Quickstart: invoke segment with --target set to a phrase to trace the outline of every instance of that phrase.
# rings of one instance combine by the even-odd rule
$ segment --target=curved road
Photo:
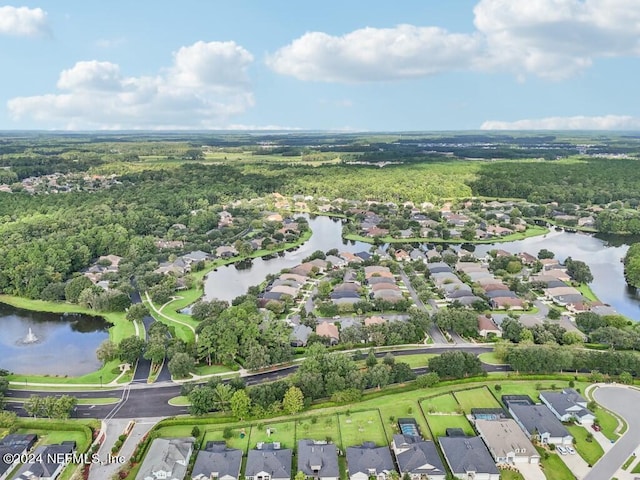
[[[626,432],[613,446],[594,466],[583,480],[601,480],[614,478],[617,471],[640,445],[640,417],[635,410],[640,403],[640,391],[627,387],[612,385],[605,385],[596,389],[593,394],[594,399],[601,405],[619,415],[627,422],[628,428]]]
[[[99,398],[121,398],[120,403],[113,405],[78,405],[74,416],[81,418],[142,418],[179,415],[188,413],[188,407],[176,407],[168,404],[169,399],[180,395],[181,386],[170,382],[159,382],[154,384],[133,383],[121,389],[111,390],[54,392],[50,391],[42,392],[26,390],[10,390],[5,393],[7,398],[25,399],[34,394],[49,395],[59,395],[66,394],[74,396],[80,399]],[[410,349],[393,351],[396,356],[420,354],[440,354],[446,351],[458,349],[478,355],[492,350],[492,346],[462,345],[443,347],[418,347]],[[243,377],[247,385],[254,385],[277,380],[292,374],[297,370],[298,366],[294,365],[273,371],[259,372]],[[22,416],[27,416],[20,403],[8,401],[5,409],[13,411]],[[483,368],[487,371],[506,371],[509,367],[505,365],[493,365],[483,364]],[[423,373],[427,370],[423,367],[414,370],[419,374]],[[383,357],[387,352],[377,352],[376,357]]]

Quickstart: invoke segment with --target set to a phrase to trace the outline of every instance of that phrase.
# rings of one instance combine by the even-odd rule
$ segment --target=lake
[[[515,253],[525,251],[535,256],[541,248],[545,248],[555,253],[558,260],[563,261],[569,256],[576,260],[582,260],[590,266],[594,279],[591,287],[601,301],[612,306],[619,312],[635,320],[640,321],[640,294],[634,289],[627,287],[623,274],[623,265],[620,261],[628,249],[628,242],[638,241],[638,238],[619,236],[593,236],[593,235],[552,230],[546,235],[506,243],[474,245],[476,254],[483,255],[492,249],[497,248]],[[249,269],[240,270],[231,265],[221,268],[209,274],[205,281],[205,300],[216,298],[230,301],[234,298],[245,293],[249,287],[261,283],[268,274],[275,274],[285,268],[290,268],[302,262],[304,258],[316,250],[326,251],[335,248],[352,252],[369,251],[371,245],[360,242],[348,242],[342,239],[342,223],[329,217],[319,216],[308,220],[313,233],[309,241],[294,252],[287,252],[285,256],[269,260],[255,259]]]
[[[308,220],[313,235],[309,240],[293,252],[287,252],[284,256],[266,260],[259,258],[253,259],[251,268],[243,269],[238,269],[233,265],[221,267],[206,276],[204,288],[206,300],[217,299],[230,301],[237,297],[246,293],[249,287],[260,284],[270,274],[275,274],[286,268],[291,268],[299,264],[308,256],[316,250],[326,251],[336,248],[340,251],[358,252],[370,250],[371,245],[363,242],[352,242],[342,239],[342,224],[340,220],[325,216],[318,216],[312,219],[307,215],[300,215]]]
[[[95,371],[102,366],[96,358],[95,352],[100,343],[109,338],[108,329],[111,325],[101,317],[78,314],[59,314],[19,309],[0,302],[0,368],[16,373],[25,374],[58,375],[79,376]],[[26,343],[29,328],[37,340],[33,343]]]

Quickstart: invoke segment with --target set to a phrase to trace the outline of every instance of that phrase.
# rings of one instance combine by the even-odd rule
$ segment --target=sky
[[[266,0],[112,0],[105,2],[66,0],[44,0],[0,5],[0,130],[84,130],[269,129],[362,131],[502,130],[509,129],[640,130],[638,83],[640,76],[640,0],[401,0],[326,0],[320,1]]]

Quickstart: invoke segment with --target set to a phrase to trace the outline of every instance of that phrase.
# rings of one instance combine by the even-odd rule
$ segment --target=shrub
[[[499,392],[499,390],[500,392],[502,388],[500,384],[496,384],[494,387],[495,391]]]
[[[223,431],[223,438],[227,440],[232,438],[233,436],[233,432],[231,428],[229,427],[225,427]]]
[[[200,436],[200,430],[198,426],[194,426],[191,432],[191,436],[197,438]]]

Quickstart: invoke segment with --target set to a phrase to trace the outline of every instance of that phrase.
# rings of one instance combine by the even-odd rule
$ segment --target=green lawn
[[[427,399],[421,402],[422,407],[425,413],[452,413],[457,411],[460,407],[458,403],[454,397],[451,393],[447,393],[442,395],[436,396],[432,398]]]
[[[503,364],[504,362],[496,356],[495,352],[491,351],[493,352],[486,352],[479,355],[479,358],[483,363],[495,365]]]
[[[378,410],[366,410],[368,411],[354,412],[349,415],[343,414],[339,414],[340,428],[343,449],[345,449],[350,446],[360,445],[367,441],[374,442],[378,445],[387,445],[387,440],[383,426],[381,422]]]
[[[589,442],[586,439],[590,431],[578,425],[571,425],[567,427],[569,431],[574,438],[575,448],[578,453],[589,465],[593,465],[601,458],[604,453],[602,448],[596,440]]]
[[[634,467],[631,471],[631,473],[640,473],[640,460]]]
[[[547,480],[575,480],[574,476],[561,458],[555,453],[548,452],[549,456],[545,460],[545,450],[540,447],[536,447],[541,456],[541,464]]]
[[[463,415],[427,415],[427,420],[434,438],[435,439],[442,436],[446,436],[446,428],[461,428],[467,435],[476,435],[466,417]]]
[[[250,448],[254,448],[258,442],[268,443],[273,442],[280,442],[283,448],[293,448],[295,443],[296,435],[296,423],[292,421],[290,422],[277,422],[279,423],[261,422],[260,424],[252,426],[250,435],[249,446]]]
[[[225,441],[230,448],[234,448],[242,450],[245,455],[247,454],[250,437],[250,427],[240,427],[232,429],[232,437],[228,439],[224,439],[224,429],[211,430],[207,429],[205,432],[204,439],[205,443],[208,441]],[[244,430],[244,438],[241,438],[241,435]]]
[[[101,369],[79,377],[56,376],[38,375],[24,375],[14,374],[7,377],[9,381],[24,383],[27,387],[31,384],[41,383],[62,384],[89,384],[100,385],[102,376],[102,384],[105,385],[114,380],[119,376],[119,372],[115,373],[120,361],[114,360],[106,364]]]
[[[500,408],[500,404],[489,390],[487,387],[481,387],[463,391],[457,391],[454,395],[458,402],[466,413],[470,413],[471,408]]]
[[[500,479],[503,480],[525,480],[521,473],[517,471],[504,469],[500,469]]]
[[[592,290],[590,286],[587,284],[578,284],[575,288],[585,297],[589,300],[592,301],[598,301],[598,298]]]
[[[409,364],[412,368],[416,368],[423,367],[427,366],[429,359],[434,357],[438,355],[432,354],[418,354],[414,355],[396,355],[395,358],[396,362],[400,362]]]
[[[315,440],[322,440],[331,441],[337,444],[340,444],[340,438],[337,415],[318,415],[302,420],[298,420],[296,423],[296,441],[307,438]]]
[[[618,427],[618,421],[616,417],[608,411],[599,406],[594,413],[596,417],[601,428],[601,432],[608,438],[611,440],[616,440],[620,437],[615,432]]]

